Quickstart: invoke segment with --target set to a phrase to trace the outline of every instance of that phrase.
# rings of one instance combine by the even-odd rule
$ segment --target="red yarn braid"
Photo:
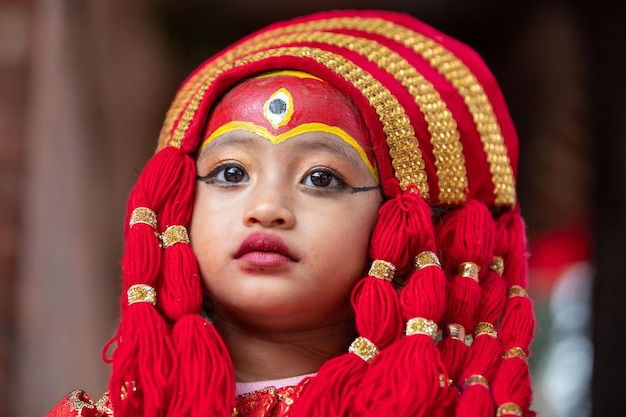
[[[491,384],[501,361],[502,347],[497,337],[496,330],[505,305],[506,297],[506,286],[502,275],[502,266],[494,262],[481,277],[481,298],[476,311],[476,321],[479,325],[475,330],[472,344],[469,350],[465,364],[459,379],[462,391],[457,403],[455,416],[460,417],[486,417],[493,416],[495,409],[491,392]],[[501,219],[496,224],[494,259],[503,260],[504,255],[508,250],[508,235],[506,226]]]
[[[359,395],[355,400],[354,414],[371,416],[390,415],[404,415],[419,416],[428,415],[436,406],[445,408],[448,401],[447,375],[432,336],[418,333],[399,340],[383,351],[372,363],[359,389]],[[401,228],[403,240],[395,241],[396,245],[405,246],[409,254],[415,255],[424,251],[435,252],[434,230],[429,206],[420,196],[415,188],[411,188],[390,201],[390,207],[401,213],[406,222],[398,224],[398,217],[382,212],[379,218],[380,232],[379,240],[389,245],[396,237],[390,234]],[[400,297],[402,314],[405,320],[418,318],[436,323],[441,319],[445,310],[446,279],[440,267],[431,266],[415,271],[402,291]]]
[[[499,338],[503,345],[504,357],[493,384],[493,392],[495,401],[501,416],[517,416],[520,412],[527,416],[531,416],[535,413],[529,410],[531,404],[532,392],[527,358],[530,354],[530,344],[533,338],[534,326],[534,317],[532,303],[526,294],[527,282],[527,250],[525,234],[525,226],[518,209],[503,214],[503,220],[507,225],[510,244],[510,248],[504,260],[505,266],[504,275],[508,288],[508,297],[499,333]]]
[[[308,385],[292,408],[289,415],[296,416],[345,416],[351,411],[356,390],[368,368],[368,363],[362,358],[353,353],[347,353],[330,360],[321,367],[316,377],[310,380]],[[371,342],[379,349],[384,349],[401,336],[402,323],[397,292],[390,280],[368,275],[358,282],[352,293],[352,302],[358,334]],[[370,251],[371,259],[383,260],[392,264],[399,269],[404,269],[408,263],[409,255],[406,247],[400,243],[405,241],[406,228],[387,229],[387,225],[379,220],[374,229]],[[409,223],[405,210],[399,209],[397,200],[393,199],[386,202],[379,210],[379,218],[393,218],[396,225],[403,225]]]
[[[443,218],[437,229],[437,242],[443,258],[444,269],[451,278],[448,290],[447,308],[443,324],[461,332],[458,336],[452,335],[444,330],[444,336],[438,346],[450,377],[459,386],[459,376],[466,358],[468,347],[465,343],[465,332],[473,333],[475,325],[475,312],[480,299],[479,271],[483,274],[492,258],[494,231],[494,223],[491,214],[485,205],[475,200],[469,200],[466,204],[447,213]],[[470,262],[470,269],[479,268],[474,274],[466,274],[461,271],[463,264]]]

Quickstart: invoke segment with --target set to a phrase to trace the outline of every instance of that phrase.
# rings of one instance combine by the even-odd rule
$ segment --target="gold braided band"
[[[479,278],[480,267],[476,264],[472,262],[465,262],[460,264],[458,270],[458,274],[462,277],[467,277],[472,279],[478,282]]]
[[[363,360],[368,363],[379,353],[379,349],[377,348],[375,344],[368,339],[364,337],[357,337],[352,343],[349,348],[349,352],[354,354]]]
[[[132,227],[135,225],[140,223],[149,225],[155,230],[157,226],[157,219],[156,215],[154,211],[148,208],[144,207],[138,207],[133,210],[129,222],[129,226]]]
[[[186,228],[182,226],[178,225],[170,226],[161,234],[161,240],[164,248],[168,248],[177,243],[184,243],[189,244],[189,239]]]
[[[519,417],[523,417],[523,412],[520,406],[516,404],[511,402],[507,402],[500,405],[497,410],[496,417],[499,417],[507,415],[513,415]]]
[[[463,389],[465,389],[471,386],[475,385],[479,385],[484,387],[488,389],[490,388],[490,385],[488,381],[484,376],[477,374],[473,374],[466,378],[463,384]]]
[[[127,291],[128,305],[141,302],[147,302],[153,305],[156,305],[156,292],[154,288],[148,285],[144,284],[135,284],[130,287]]]
[[[431,320],[419,317],[417,317],[409,320],[406,325],[406,329],[405,334],[409,336],[418,334],[429,335],[434,341],[437,336],[438,332],[438,327],[436,323]]]
[[[494,256],[493,259],[489,265],[489,269],[496,272],[498,275],[502,275],[504,272],[504,259],[500,256]]]
[[[415,269],[418,270],[431,266],[436,266],[441,268],[441,264],[436,254],[430,251],[424,251],[417,255],[414,260],[415,262]]]
[[[503,359],[516,358],[514,357],[519,358],[526,362],[527,362],[527,356],[523,349],[519,347],[514,347],[509,349],[504,353],[503,358]]]
[[[476,327],[474,333],[476,337],[480,336],[481,335],[487,335],[491,337],[496,338],[497,336],[497,332],[495,329],[494,325],[488,322],[479,322]]]
[[[508,298],[519,297],[528,297],[528,295],[524,288],[521,288],[523,287],[516,285],[512,285],[509,289],[507,294]]]
[[[371,276],[388,281],[392,281],[396,270],[395,266],[391,263],[386,261],[380,260],[374,260],[368,273],[369,276]]]
[[[453,339],[459,340],[465,343],[465,340],[466,334],[464,326],[461,325],[457,323],[451,323],[447,325],[448,331],[449,336]]]

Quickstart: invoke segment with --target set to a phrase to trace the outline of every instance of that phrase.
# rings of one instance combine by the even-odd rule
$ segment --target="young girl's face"
[[[192,246],[198,260],[202,279],[215,307],[216,320],[228,320],[243,326],[280,331],[306,330],[334,324],[348,320],[351,314],[350,293],[355,284],[367,271],[369,238],[382,197],[372,172],[354,145],[332,133],[319,131],[304,131],[276,144],[250,129],[235,128],[217,136],[204,147],[197,160],[199,180],[190,231]],[[240,117],[239,104],[228,108],[225,120],[237,121]],[[350,105],[336,110],[353,112],[351,118],[359,117]],[[302,111],[315,111],[315,98]],[[241,94],[237,100],[247,100]],[[364,138],[353,138],[362,143]]]

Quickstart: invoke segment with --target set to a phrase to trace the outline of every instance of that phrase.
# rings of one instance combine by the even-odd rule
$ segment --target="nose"
[[[285,228],[292,228],[295,224],[295,216],[293,211],[290,197],[283,187],[269,184],[265,186],[258,186],[250,193],[248,202],[244,214],[244,221],[245,225],[250,226],[257,225],[268,228],[274,227]]]

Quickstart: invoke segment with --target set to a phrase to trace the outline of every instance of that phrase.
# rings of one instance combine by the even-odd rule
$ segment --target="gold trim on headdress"
[[[384,19],[372,17],[337,17],[306,22],[282,27],[266,32],[253,40],[258,43],[262,38],[272,38],[284,33],[313,30],[353,29],[375,34],[402,44],[421,56],[457,89],[471,114],[482,142],[492,176],[496,205],[514,205],[516,200],[515,180],[502,133],[491,104],[482,86],[468,67],[458,57],[434,40],[407,28]]]
[[[342,56],[321,49],[309,47],[287,47],[265,50],[234,61],[228,65],[228,69],[234,68],[272,57],[289,56],[313,59],[343,77],[360,91],[375,110],[382,125],[390,151],[390,156],[396,177],[400,182],[401,187],[405,189],[411,184],[417,185],[423,197],[428,199],[428,184],[425,169],[425,165],[414,130],[404,108],[397,100],[394,95],[370,74]],[[227,67],[211,68],[214,72],[209,72],[210,76],[194,94],[179,121],[170,144],[174,146],[179,146],[207,90],[213,82]]]

